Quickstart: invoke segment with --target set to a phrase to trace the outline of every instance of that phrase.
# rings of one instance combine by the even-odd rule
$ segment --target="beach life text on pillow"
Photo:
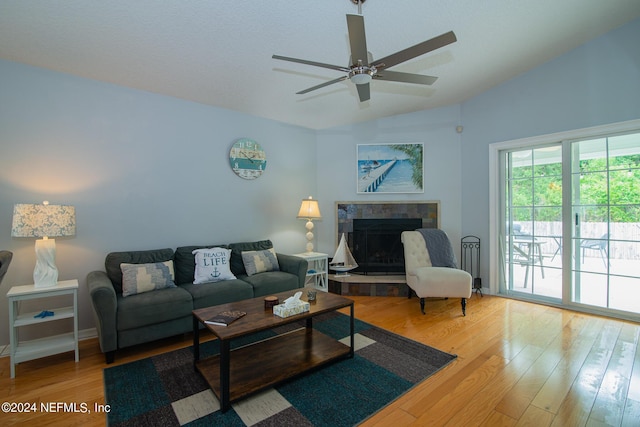
[[[194,284],[198,284],[205,283],[236,279],[235,275],[230,271],[230,263],[231,249],[216,247],[214,248],[209,248],[197,249],[191,252],[195,255],[196,266],[195,271]]]

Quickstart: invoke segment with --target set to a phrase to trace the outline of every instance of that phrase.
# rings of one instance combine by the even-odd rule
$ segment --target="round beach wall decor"
[[[230,165],[235,174],[243,179],[252,180],[261,176],[266,168],[267,160],[265,151],[260,144],[253,140],[248,138],[242,138],[235,141],[230,150],[229,155],[229,159]]]

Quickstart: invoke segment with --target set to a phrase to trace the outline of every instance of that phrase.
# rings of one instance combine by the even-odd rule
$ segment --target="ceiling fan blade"
[[[389,81],[408,83],[420,84],[425,85],[432,85],[437,79],[437,77],[417,74],[398,72],[387,70],[381,70],[372,77],[375,79]]]
[[[332,84],[337,83],[344,80],[348,78],[348,76],[343,76],[338,78],[337,78],[323,83],[309,88],[298,92],[295,94],[304,94],[315,90]]]
[[[370,84],[368,83],[364,83],[366,84],[362,84],[356,85],[360,101],[361,103],[370,99]]]
[[[364,23],[364,19],[362,15],[352,15],[346,14],[347,21],[351,54],[352,65],[358,65],[358,61],[362,61],[362,65],[368,66],[368,59]]]
[[[396,65],[442,47],[455,42],[457,39],[453,31],[451,31],[413,46],[395,53],[383,58],[374,61],[374,66],[377,68],[389,68]]]
[[[277,55],[272,55],[273,59],[281,60],[299,63],[309,65],[340,71],[349,73],[350,69],[346,67],[329,64],[312,61],[294,58]]]

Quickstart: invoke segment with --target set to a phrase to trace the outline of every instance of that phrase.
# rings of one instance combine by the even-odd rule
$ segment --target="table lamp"
[[[308,199],[303,199],[300,209],[297,216],[298,219],[307,219],[306,228],[307,231],[306,236],[308,242],[306,246],[307,252],[313,252],[313,240],[314,236],[312,231],[314,226],[312,220],[317,219],[322,219],[321,214],[319,208],[318,201],[313,199],[310,195]]]
[[[38,238],[35,243],[36,263],[34,271],[34,284],[36,288],[42,288],[56,286],[58,279],[58,272],[55,262],[55,240],[48,237],[75,236],[75,206],[63,205],[51,205],[46,201],[41,204],[14,204],[12,228],[11,236],[16,237],[34,237]]]

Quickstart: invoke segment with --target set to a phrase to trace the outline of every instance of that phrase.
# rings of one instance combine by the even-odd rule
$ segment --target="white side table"
[[[13,286],[7,294],[9,305],[10,339],[10,362],[11,378],[15,378],[15,364],[68,351],[75,350],[75,361],[79,362],[77,300],[78,280],[59,281],[56,286],[45,288],[37,288],[33,285]],[[73,332],[27,341],[20,341],[18,331],[19,327],[54,321],[68,318],[73,318]],[[42,310],[52,311],[55,315],[42,318],[34,317],[41,311],[20,313],[20,301],[42,299],[40,303]],[[60,295],[71,295],[73,300],[72,306],[54,308],[46,305],[45,299]]]
[[[305,285],[310,284],[317,289],[326,292],[328,291],[328,254],[313,252],[306,252],[293,255],[306,259],[308,263],[308,266]]]

